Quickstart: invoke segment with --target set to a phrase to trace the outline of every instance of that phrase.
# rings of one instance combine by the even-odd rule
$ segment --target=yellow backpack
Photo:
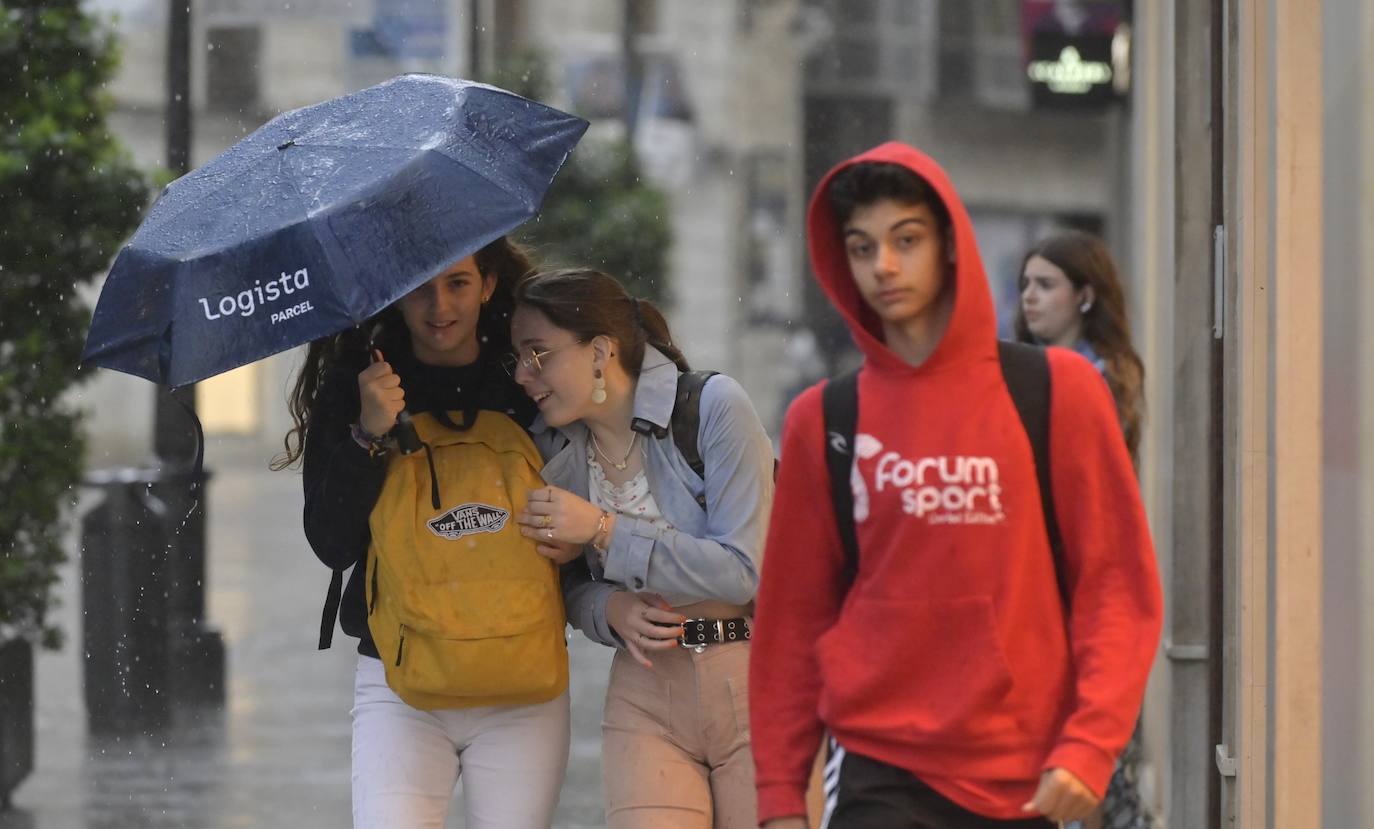
[[[569,686],[565,618],[556,564],[536,553],[534,542],[521,536],[515,517],[524,509],[529,491],[545,485],[537,472],[542,459],[527,434],[512,419],[496,411],[481,411],[470,429],[454,431],[426,413],[412,420],[428,451],[390,455],[383,489],[370,515],[371,543],[368,553],[367,599],[369,627],[393,691],[409,705],[423,710],[540,703],[556,698]],[[451,412],[452,421],[461,424],[461,413]]]

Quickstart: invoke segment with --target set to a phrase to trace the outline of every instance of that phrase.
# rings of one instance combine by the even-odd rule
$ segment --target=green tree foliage
[[[116,248],[133,229],[147,201],[148,184],[105,125],[111,104],[103,89],[118,63],[113,38],[77,1],[2,0],[0,14],[0,124],[0,494],[0,641],[20,636],[57,648],[61,636],[48,619],[57,569],[63,560],[64,513],[73,501],[84,458],[79,413],[63,395],[78,379],[77,367],[90,312],[77,290],[106,268]]]
[[[660,302],[671,301],[668,283],[668,254],[672,241],[668,200],[665,193],[643,179],[632,148],[625,141],[596,138],[594,129],[578,146],[552,186],[540,215],[519,231],[518,237],[532,248],[543,267],[593,267],[620,278],[633,294]],[[535,100],[550,100],[546,64],[537,53],[527,52],[516,55],[491,76],[491,83]]]

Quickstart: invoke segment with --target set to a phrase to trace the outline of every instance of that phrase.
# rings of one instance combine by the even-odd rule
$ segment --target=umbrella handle
[[[403,454],[407,455],[422,449],[423,445],[408,412],[404,409],[398,414],[396,426],[392,430],[397,443],[398,450]]]
[[[423,442],[420,440],[407,410],[402,409],[397,417],[395,426],[391,429],[391,433],[396,441],[397,447],[401,454],[408,455],[423,448]],[[383,361],[382,353],[376,348],[375,339],[369,342],[369,354],[372,364]]]

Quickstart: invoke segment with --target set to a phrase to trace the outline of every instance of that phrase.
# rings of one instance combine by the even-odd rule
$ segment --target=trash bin
[[[34,665],[33,644],[22,639],[13,639],[0,644],[0,814],[10,809],[10,796],[14,789],[28,777],[34,766],[35,745],[34,724]]]
[[[153,469],[117,468],[90,472],[83,483],[102,489],[105,499],[83,517],[81,546],[84,673],[84,690],[90,730],[94,733],[141,733],[169,726],[172,714],[169,684],[168,589],[168,508],[151,490],[161,474]]]

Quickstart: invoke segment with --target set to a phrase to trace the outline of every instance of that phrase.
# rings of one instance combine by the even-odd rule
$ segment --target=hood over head
[[[909,145],[890,141],[840,163],[825,175],[812,195],[807,218],[807,236],[812,268],[823,290],[847,322],[856,343],[870,361],[884,368],[925,372],[973,360],[996,358],[996,318],[990,289],[977,247],[972,224],[963,204],[942,168],[932,159]],[[828,189],[837,173],[862,162],[892,163],[906,168],[925,180],[947,208],[956,255],[953,306],[948,326],[934,352],[919,368],[908,365],[885,345],[881,319],[865,302],[852,276],[842,234],[842,228],[829,200]]]

